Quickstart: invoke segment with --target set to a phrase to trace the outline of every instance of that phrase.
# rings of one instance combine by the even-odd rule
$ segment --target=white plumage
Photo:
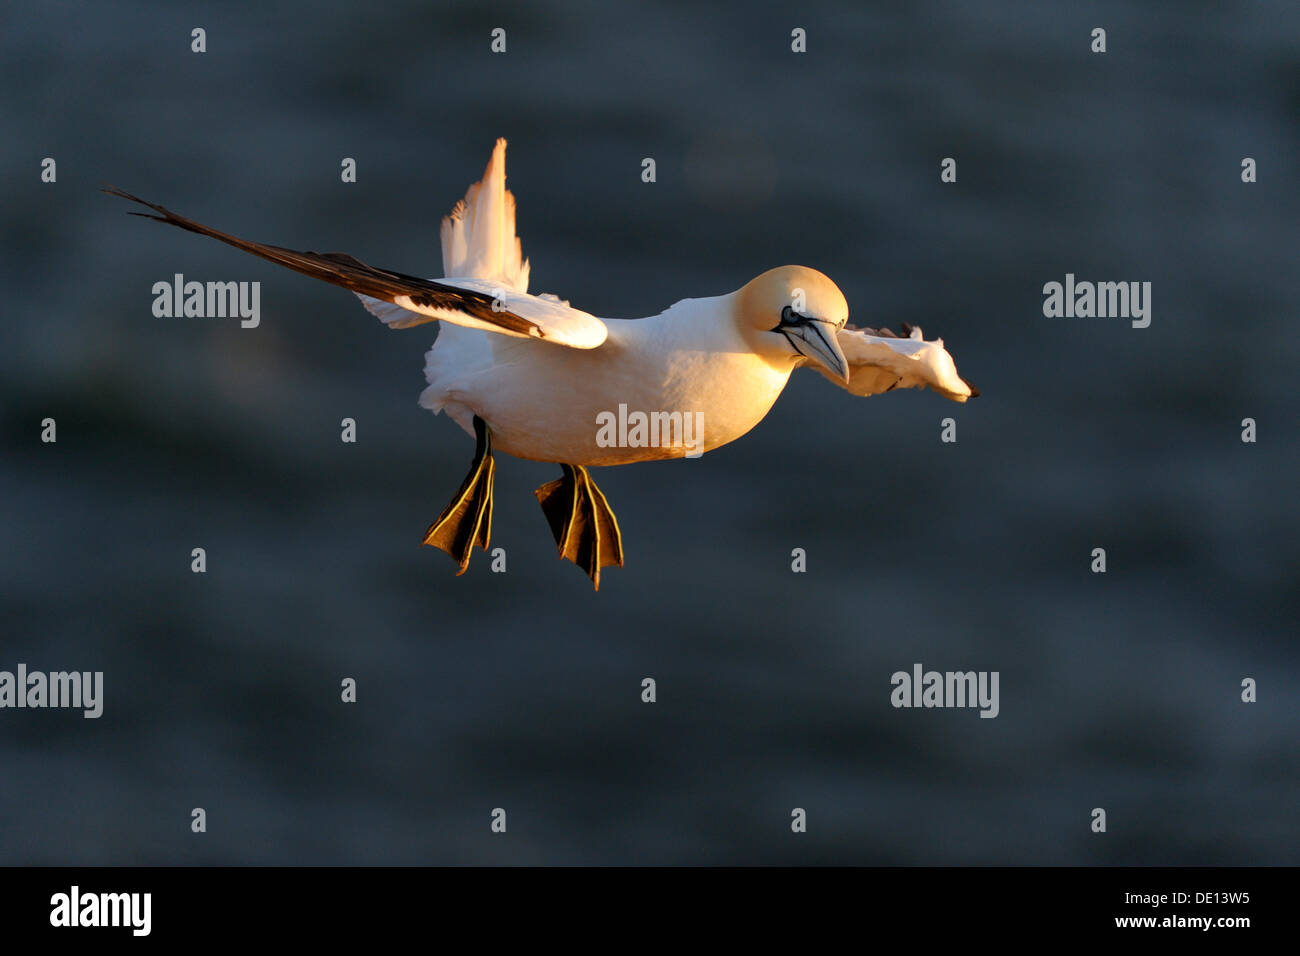
[[[505,140],[498,140],[484,175],[442,223],[444,284],[490,294],[508,311],[532,319],[544,337],[509,332],[454,310],[412,309],[363,297],[369,309],[392,327],[408,327],[435,317],[446,321],[426,359],[423,407],[448,413],[471,435],[476,414],[490,426],[496,448],[518,457],[586,465],[613,465],[685,455],[684,447],[601,447],[597,442],[597,416],[623,405],[640,411],[703,412],[705,452],[748,433],[767,414],[796,366],[811,364],[855,395],[871,395],[894,388],[929,387],[960,402],[973,393],[959,375],[941,340],[923,341],[916,329],[909,338],[890,338],[844,327],[848,308],[834,282],[815,270],[791,266],[769,271],[733,294],[680,301],[659,315],[635,320],[599,319],[551,295],[527,295],[529,266],[515,232],[515,200],[505,186]],[[831,326],[850,373],[847,383],[831,364],[793,348],[788,338],[775,332],[786,304],[801,302],[800,313]]]
[[[925,341],[917,328],[902,339],[887,331],[847,328],[848,304],[835,283],[819,271],[798,265],[770,269],[728,295],[681,300],[656,316],[632,320],[598,318],[551,294],[529,295],[530,268],[516,233],[516,200],[505,187],[505,140],[498,140],[481,182],[475,183],[440,226],[445,279],[425,279],[371,266],[346,254],[303,252],[234,237],[111,187],[109,192],[150,208],[149,218],[216,239],[304,274],[348,288],[389,328],[408,328],[439,320],[441,333],[426,355],[423,407],[446,412],[477,440],[469,475],[423,540],[449,553],[465,572],[474,547],[486,549],[490,540],[494,467],[493,448],[523,458],[560,463],[563,476],[535,491],[563,557],[584,568],[598,589],[602,567],[623,564],[621,536],[615,516],[585,467],[700,455],[745,434],[767,415],[795,368],[808,364],[855,395],[871,395],[897,388],[928,387],[959,403],[979,393],[960,377],[941,340]]]

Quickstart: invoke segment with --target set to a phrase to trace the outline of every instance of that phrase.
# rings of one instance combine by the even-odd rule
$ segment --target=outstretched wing
[[[573,308],[568,303],[550,294],[534,295],[515,291],[484,279],[457,277],[436,280],[437,284],[469,295],[486,296],[494,304],[494,308],[523,319],[544,330],[546,340],[578,348],[593,348],[603,343],[607,327],[599,318]],[[364,306],[391,328],[408,328],[441,318],[463,326],[470,324],[455,313],[447,314],[445,309],[434,307],[417,311],[404,301],[388,302],[358,292]],[[494,327],[487,327],[486,331],[502,331]],[[574,344],[588,341],[593,344]]]
[[[346,288],[358,294],[371,310],[392,327],[403,328],[436,320],[522,338],[536,338],[555,344],[582,349],[596,348],[604,342],[608,330],[600,319],[548,297],[538,297],[506,289],[494,289],[489,282],[462,279],[430,280],[372,267],[347,254],[306,252],[245,240],[214,229],[118,189],[105,186],[104,192],[145,205],[158,214],[132,213],[219,240],[247,252],[312,277]],[[374,299],[396,310],[387,316],[371,306]]]
[[[927,341],[923,339],[921,329],[904,324],[903,330],[906,337],[900,337],[891,331],[847,327],[838,333],[837,340],[850,366],[850,380],[846,383],[818,368],[827,378],[856,395],[869,396],[900,388],[928,387],[951,400],[962,402],[979,395],[979,390],[958,374],[952,357],[946,350],[941,339]]]

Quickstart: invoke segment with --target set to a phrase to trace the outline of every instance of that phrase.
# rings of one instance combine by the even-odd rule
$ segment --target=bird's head
[[[736,293],[739,320],[743,333],[757,352],[774,364],[789,363],[789,367],[811,363],[820,366],[836,377],[848,380],[850,369],[836,337],[848,320],[848,306],[844,295],[830,278],[817,270],[801,266],[782,266],[765,272],[749,282]]]

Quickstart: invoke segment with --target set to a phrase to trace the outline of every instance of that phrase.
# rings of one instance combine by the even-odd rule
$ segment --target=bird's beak
[[[796,350],[827,370],[830,374],[845,381],[849,381],[849,366],[837,339],[838,328],[832,323],[798,314],[788,309],[776,331],[782,333]]]

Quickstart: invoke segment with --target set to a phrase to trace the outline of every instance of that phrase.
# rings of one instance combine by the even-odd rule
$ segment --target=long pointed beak
[[[831,323],[816,319],[801,317],[797,322],[781,324],[777,329],[784,334],[796,350],[847,383],[850,377],[848,363],[837,339],[837,328]]]

